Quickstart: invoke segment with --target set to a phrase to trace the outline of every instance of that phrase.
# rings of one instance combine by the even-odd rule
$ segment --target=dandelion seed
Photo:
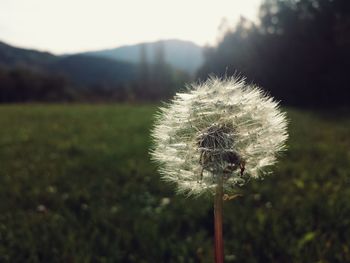
[[[160,206],[163,207],[169,205],[171,201],[170,198],[166,197],[165,197],[161,199]]]
[[[45,206],[41,204],[37,206],[37,212],[42,213],[46,213],[47,211],[47,210],[46,206]]]

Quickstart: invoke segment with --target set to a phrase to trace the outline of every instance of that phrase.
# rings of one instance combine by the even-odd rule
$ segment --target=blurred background
[[[160,180],[155,164],[150,161],[148,152],[151,146],[150,132],[158,106],[167,101],[177,92],[185,89],[185,84],[205,79],[211,75],[224,76],[243,75],[248,83],[256,84],[278,100],[288,115],[290,136],[287,152],[281,156],[273,174],[260,181],[252,181],[239,191],[244,196],[224,204],[225,262],[350,262],[350,120],[350,2],[346,0],[274,0],[162,1],[158,0],[140,1],[86,1],[2,0],[0,4],[0,262],[213,262],[213,223],[212,200],[204,198],[190,199],[175,195],[174,187]]]

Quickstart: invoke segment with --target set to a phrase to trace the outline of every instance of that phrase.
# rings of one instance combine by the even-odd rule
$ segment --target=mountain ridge
[[[106,83],[111,85],[120,84],[135,79],[137,72],[137,67],[131,63],[105,58],[93,57],[76,54],[65,56],[58,56],[48,52],[44,52],[36,50],[17,47],[8,44],[4,42],[0,41],[0,64],[1,68],[9,69],[14,68],[20,68],[36,72],[46,73],[52,75],[61,75],[72,81],[76,86],[91,86]]]
[[[194,74],[202,64],[204,60],[203,55],[203,48],[190,41],[187,41],[175,39],[169,39],[163,40],[121,46],[119,47],[83,52],[77,54],[114,59],[120,61],[130,62],[136,64],[140,63],[141,59],[141,50],[143,46],[145,49],[147,61],[151,64],[155,62],[156,58],[157,49],[161,44],[164,49],[164,58],[166,63],[176,69],[184,71],[190,74]]]
[[[23,48],[10,45],[0,40],[0,70],[15,69],[22,69],[49,76],[58,76],[63,77],[75,88],[81,89],[90,88],[108,87],[112,88],[117,87],[135,85],[139,85],[140,72],[147,62],[151,65],[147,70],[149,75],[154,81],[158,78],[157,75],[165,75],[161,70],[167,68],[166,71],[172,72],[168,77],[167,82],[176,81],[184,78],[189,79],[195,72],[202,62],[202,48],[191,42],[171,39],[124,46],[118,48],[65,55],[56,55],[49,52]],[[144,52],[143,55],[143,62],[141,51],[142,47]],[[146,82],[145,86],[150,85]]]

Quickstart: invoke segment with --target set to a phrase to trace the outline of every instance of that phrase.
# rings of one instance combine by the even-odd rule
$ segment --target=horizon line
[[[134,46],[141,44],[148,44],[160,42],[171,41],[175,41],[188,42],[198,46],[202,48],[207,46],[211,46],[213,45],[208,43],[204,44],[200,44],[194,41],[185,39],[177,38],[163,38],[152,40],[148,40],[137,42],[133,42],[114,46],[114,47],[108,46],[110,47],[104,47],[93,49],[86,49],[74,51],[58,52],[48,50],[50,49],[45,49],[32,46],[24,45],[22,45],[5,40],[1,38],[0,37],[0,42],[15,48],[22,49],[30,51],[36,51],[44,53],[48,53],[54,55],[60,56],[77,54],[91,52],[95,52],[103,50],[111,50],[123,47],[127,47]]]

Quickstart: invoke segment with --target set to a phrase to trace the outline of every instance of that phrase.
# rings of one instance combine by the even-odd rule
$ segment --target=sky
[[[214,45],[220,34],[219,28],[224,18],[226,18],[226,24],[233,26],[239,19],[241,15],[256,21],[260,0],[129,0],[0,0],[0,40],[12,45],[52,52],[58,54],[79,52],[91,50],[96,50],[143,42],[149,42],[164,39],[178,39],[191,41],[200,45]]]

